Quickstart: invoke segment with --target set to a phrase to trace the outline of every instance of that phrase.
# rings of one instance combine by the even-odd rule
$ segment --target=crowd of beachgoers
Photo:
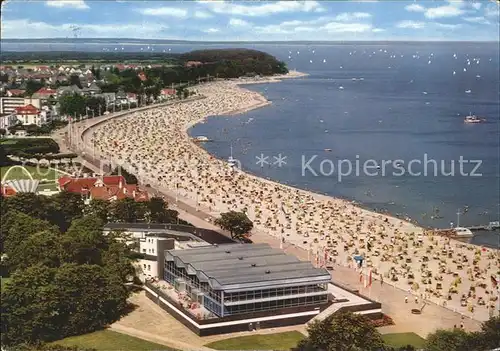
[[[499,293],[493,282],[500,269],[499,250],[480,247],[456,241],[420,227],[408,221],[360,208],[351,202],[305,191],[253,176],[230,166],[226,160],[216,159],[194,142],[187,132],[190,127],[210,116],[240,113],[270,104],[262,95],[244,88],[239,80],[212,82],[192,88],[201,99],[134,113],[92,127],[91,142],[95,147],[95,153],[102,159],[110,159],[137,175],[142,183],[161,189],[185,202],[196,206],[201,211],[214,216],[232,210],[245,212],[254,223],[255,229],[281,239],[284,243],[310,250],[312,263],[325,265],[325,259],[360,271],[360,275],[371,274],[373,278],[407,291],[408,298],[435,303],[457,311],[478,320],[486,320],[494,312]],[[247,83],[278,81],[274,79],[243,81]],[[360,267],[354,257],[364,259]],[[343,277],[334,277],[341,282]]]

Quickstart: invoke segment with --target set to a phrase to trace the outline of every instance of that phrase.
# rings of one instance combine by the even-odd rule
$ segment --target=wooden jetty
[[[481,225],[466,227],[468,229],[472,231],[490,231],[500,229],[500,221],[495,221],[491,222],[487,225]]]

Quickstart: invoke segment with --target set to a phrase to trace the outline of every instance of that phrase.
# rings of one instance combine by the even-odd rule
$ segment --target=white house
[[[31,104],[16,108],[15,113],[17,120],[21,122],[24,125],[30,125],[34,124],[40,126],[46,122],[47,118],[47,111],[40,110]]]
[[[130,236],[129,244],[136,243],[135,250],[143,255],[143,258],[137,260],[137,266],[142,270],[144,277],[157,278],[163,277],[164,261],[164,254],[165,250],[178,249],[186,249],[198,247],[212,246],[213,245],[188,232],[182,232],[178,230],[170,229],[171,225],[167,224],[127,223],[109,223],[104,226],[103,231],[106,234],[112,231],[122,231]]]

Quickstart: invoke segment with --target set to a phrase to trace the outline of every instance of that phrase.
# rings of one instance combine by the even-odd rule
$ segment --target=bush
[[[32,157],[37,154],[50,154],[48,153],[57,154],[60,150],[58,145],[53,139],[47,138],[21,138],[13,140],[16,142],[3,145],[6,155],[14,155],[19,157],[28,158]]]

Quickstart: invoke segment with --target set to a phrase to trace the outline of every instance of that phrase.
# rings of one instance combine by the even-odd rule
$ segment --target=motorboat
[[[469,238],[473,237],[473,234],[471,230],[467,228],[463,227],[455,227],[454,230],[456,237],[461,238]]]
[[[465,117],[464,122],[465,123],[472,124],[485,122],[486,120],[484,118],[480,118],[475,115],[469,115]]]
[[[194,138],[194,141],[197,142],[208,142],[212,141],[212,140],[205,136],[198,136]]]

